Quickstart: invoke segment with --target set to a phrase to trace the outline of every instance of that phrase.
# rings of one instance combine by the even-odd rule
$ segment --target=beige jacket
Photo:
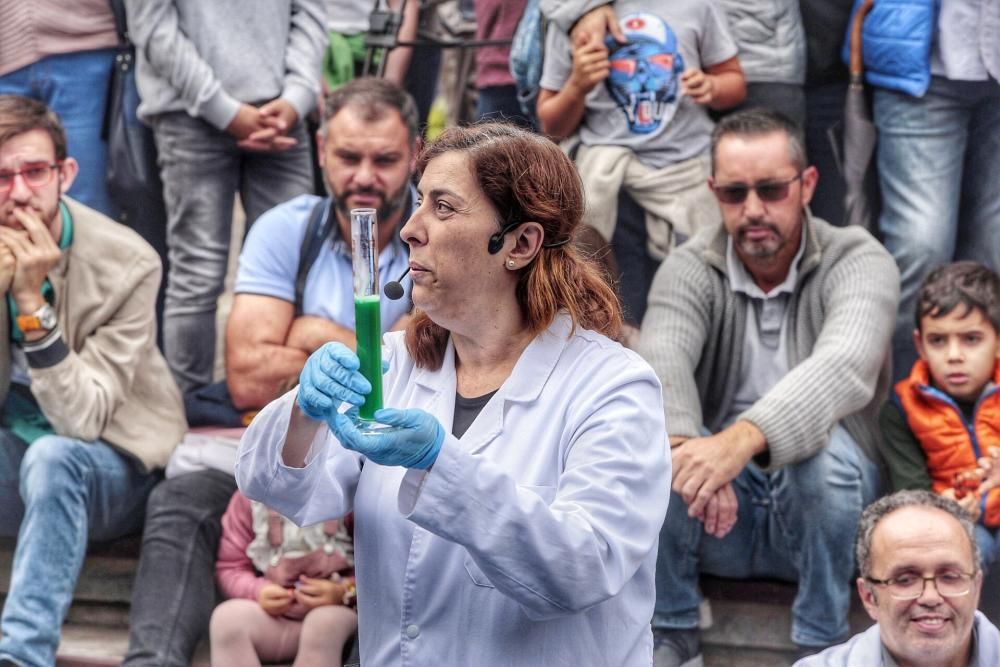
[[[66,197],[73,220],[73,241],[49,275],[56,297],[55,305],[63,340],[48,347],[41,362],[34,352],[28,355],[31,392],[57,433],[87,441],[101,439],[138,459],[148,469],[163,468],[186,429],[181,395],[156,344],[155,302],[161,274],[160,260],[154,250],[133,231]],[[10,385],[10,339],[0,334],[0,402],[5,398]],[[0,332],[9,331],[9,312],[0,307]]]

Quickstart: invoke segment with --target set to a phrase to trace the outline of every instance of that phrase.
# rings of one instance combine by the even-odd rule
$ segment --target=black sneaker
[[[654,644],[653,667],[703,667],[703,660],[700,645],[700,631],[696,628],[689,629],[653,629]]]

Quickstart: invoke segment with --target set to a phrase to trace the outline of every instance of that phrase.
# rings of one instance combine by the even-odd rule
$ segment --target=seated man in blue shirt
[[[357,78],[330,94],[318,140],[320,161],[331,200],[304,194],[270,210],[255,222],[242,251],[226,333],[227,382],[234,404],[242,410],[258,408],[269,402],[286,382],[298,376],[309,354],[328,340],[354,347],[353,287],[350,248],[350,209],[371,208],[378,210],[381,284],[398,279],[408,265],[408,254],[397,233],[416,201],[411,181],[418,145],[416,104],[406,92],[385,80]],[[130,650],[123,665],[188,665],[215,605],[214,565],[220,534],[220,519],[236,487],[232,472],[207,469],[169,478],[155,488],[149,500],[141,557],[132,599]],[[301,285],[297,285],[307,229],[315,216],[329,223],[329,240],[323,239]],[[403,327],[411,304],[407,292],[402,300],[381,300],[382,330]]]

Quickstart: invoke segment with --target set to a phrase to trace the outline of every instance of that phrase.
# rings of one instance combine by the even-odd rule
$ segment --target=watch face
[[[36,311],[35,316],[37,317],[42,328],[50,330],[55,328],[58,320],[54,308],[50,305],[46,305]]]

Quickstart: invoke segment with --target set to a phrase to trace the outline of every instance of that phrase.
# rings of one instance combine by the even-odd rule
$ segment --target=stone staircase
[[[795,585],[768,580],[738,581],[707,577],[702,578],[701,586],[710,610],[705,610],[703,640],[706,667],[782,667],[793,664],[794,647],[789,638],[791,603],[795,594]],[[109,544],[92,546],[85,562],[62,635],[57,667],[111,667],[119,664],[128,645],[128,612],[131,586],[137,564],[139,537],[132,537]],[[1000,575],[987,578],[983,596],[984,611],[995,620],[1000,618]],[[13,554],[13,540],[0,540],[0,593],[7,594]],[[854,595],[851,614],[852,633],[869,627],[870,621]],[[194,667],[210,667],[207,641],[199,648],[193,663]]]

